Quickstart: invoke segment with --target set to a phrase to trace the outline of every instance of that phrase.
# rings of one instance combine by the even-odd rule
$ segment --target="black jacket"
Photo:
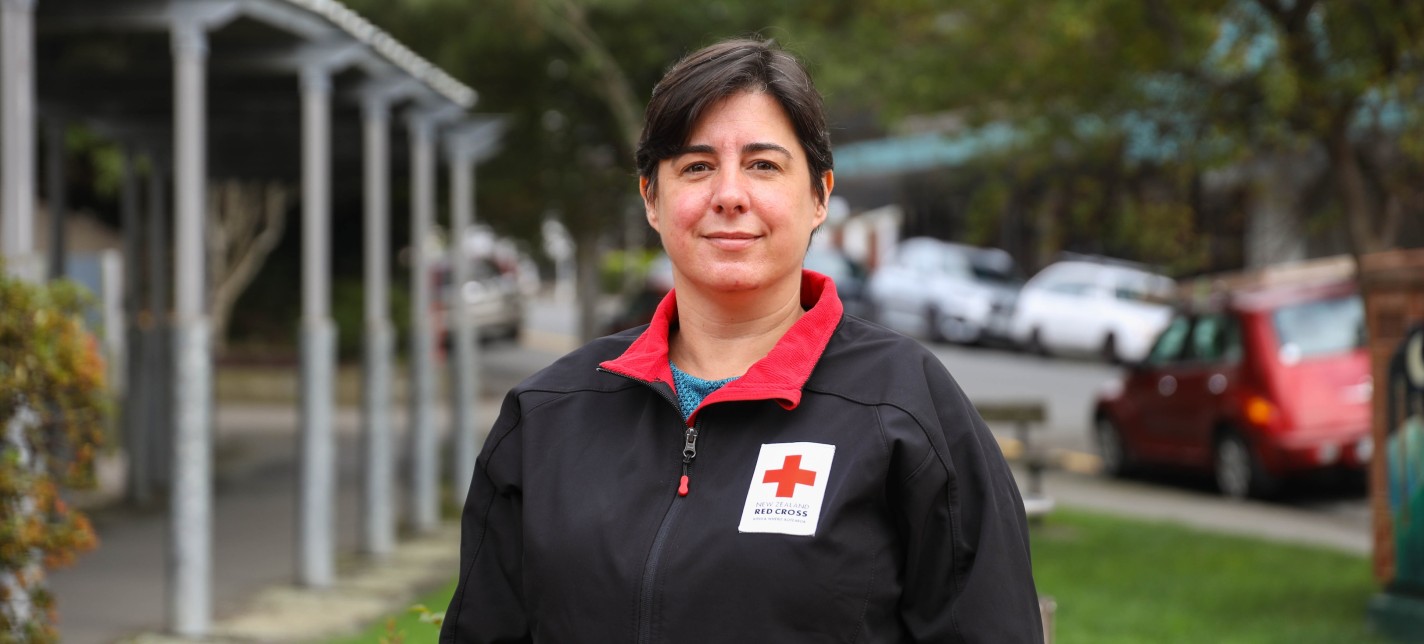
[[[441,642],[676,643],[711,642],[1041,642],[1042,636],[1021,498],[996,442],[942,363],[916,342],[856,318],[844,316],[830,280],[807,271],[801,296],[808,310],[771,353],[742,377],[710,395],[685,425],[672,390],[667,355],[668,326],[676,322],[674,295],[669,295],[650,326],[600,339],[566,356],[510,391],[482,450],[464,510],[459,584],[444,621]],[[828,477],[776,456],[777,470],[757,469],[758,457],[791,444],[833,445]],[[795,514],[814,536],[742,531],[745,512]],[[820,493],[820,519],[807,526],[801,494]]]

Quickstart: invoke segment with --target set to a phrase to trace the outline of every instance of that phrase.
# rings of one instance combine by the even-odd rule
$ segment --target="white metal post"
[[[426,248],[434,220],[435,178],[434,121],[428,114],[417,113],[409,118],[412,178],[411,227],[411,313],[410,402],[411,490],[411,525],[417,532],[427,533],[437,528],[439,517],[437,438],[434,423],[434,342],[432,324],[431,262]]]
[[[199,637],[207,633],[211,626],[212,483],[210,426],[212,383],[210,324],[205,312],[204,227],[206,200],[206,72],[208,48],[206,29],[195,21],[175,21],[172,36],[175,72],[174,97],[175,223],[174,232],[175,292],[173,352],[175,360],[173,431],[174,435],[171,504],[171,541],[169,598],[171,630],[182,636]]]
[[[451,174],[452,243],[449,260],[452,267],[453,284],[446,307],[451,313],[450,326],[454,349],[451,361],[452,454],[450,479],[453,502],[461,506],[466,499],[478,452],[480,347],[476,328],[467,310],[462,287],[470,278],[464,244],[475,222],[475,172],[477,163],[492,154],[503,129],[503,120],[487,118],[472,120],[451,130],[446,136]]]
[[[367,95],[363,103],[364,153],[364,253],[365,293],[362,434],[361,547],[364,552],[378,556],[390,555],[395,545],[395,524],[392,493],[394,482],[394,457],[392,446],[390,410],[394,332],[389,316],[388,288],[389,284],[389,171],[390,105],[385,97]]]
[[[14,263],[31,261],[33,251],[35,147],[35,105],[33,28],[35,0],[0,0],[0,77],[0,138],[3,142],[3,152],[0,156],[0,253],[11,262],[10,271],[24,268]]]
[[[474,209],[474,162],[468,146],[454,142],[450,156],[451,188],[451,239],[448,262],[451,268],[451,284],[446,305],[453,350],[450,361],[451,385],[451,439],[453,450],[450,475],[453,502],[458,506],[464,503],[475,464],[477,444],[478,380],[478,342],[463,292],[464,285],[470,280],[469,261],[465,243],[472,228]]]
[[[335,495],[336,479],[334,434],[332,429],[336,330],[330,315],[330,161],[331,77],[328,69],[310,65],[301,71],[302,135],[303,252],[302,259],[303,313],[301,336],[302,364],[302,391],[300,445],[300,488],[298,510],[298,582],[308,587],[330,587],[335,576]]]

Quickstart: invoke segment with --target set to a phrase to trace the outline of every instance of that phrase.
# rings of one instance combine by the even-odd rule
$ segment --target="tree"
[[[292,192],[288,186],[277,182],[258,182],[227,180],[214,183],[209,189],[208,224],[206,228],[210,301],[210,316],[216,353],[222,355],[227,343],[227,330],[234,304],[256,275],[268,256],[281,240],[286,224],[286,213],[291,204]]]
[[[1424,209],[1424,143],[1424,82],[1424,4],[1394,0],[1192,0],[1144,3],[1127,0],[965,0],[936,8],[923,3],[870,2],[863,10],[885,15],[888,28],[856,27],[885,49],[880,58],[902,72],[893,75],[842,64],[831,78],[841,86],[874,87],[886,113],[908,114],[935,105],[964,114],[973,122],[1008,121],[1028,134],[1015,153],[1046,160],[1079,158],[1105,143],[1119,142],[1138,153],[1121,155],[1125,171],[1159,167],[1168,174],[1191,176],[1272,156],[1326,155],[1334,207],[1321,209],[1324,215],[1342,214],[1356,254],[1394,246],[1403,221]],[[1190,180],[1179,182],[1178,198],[1191,213],[1201,205]]]
[[[1424,31],[1424,4],[1390,0],[1344,0],[1327,4],[1316,0],[1256,0],[1238,6],[1232,17],[1249,35],[1276,41],[1270,58],[1255,71],[1258,84],[1267,89],[1265,106],[1280,125],[1280,136],[1298,139],[1327,152],[1330,173],[1350,235],[1351,247],[1357,255],[1394,247],[1405,213],[1424,214]]]

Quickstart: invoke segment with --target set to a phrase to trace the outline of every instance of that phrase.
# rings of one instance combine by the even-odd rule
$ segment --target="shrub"
[[[65,281],[40,286],[12,278],[0,262],[0,641],[56,642],[54,603],[44,584],[44,570],[70,564],[78,553],[94,548],[97,540],[85,516],[66,505],[59,495],[60,486],[83,487],[93,486],[93,457],[103,437],[108,408],[104,379],[105,368],[95,339],[83,326],[82,315],[88,299],[81,287]]]

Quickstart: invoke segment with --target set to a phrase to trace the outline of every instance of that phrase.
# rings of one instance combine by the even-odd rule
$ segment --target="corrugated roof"
[[[410,74],[456,104],[467,109],[473,106],[477,99],[476,91],[460,82],[435,65],[414,52],[387,33],[345,5],[335,0],[282,0],[287,3],[317,14],[343,30],[356,40],[364,44],[402,70]]]

